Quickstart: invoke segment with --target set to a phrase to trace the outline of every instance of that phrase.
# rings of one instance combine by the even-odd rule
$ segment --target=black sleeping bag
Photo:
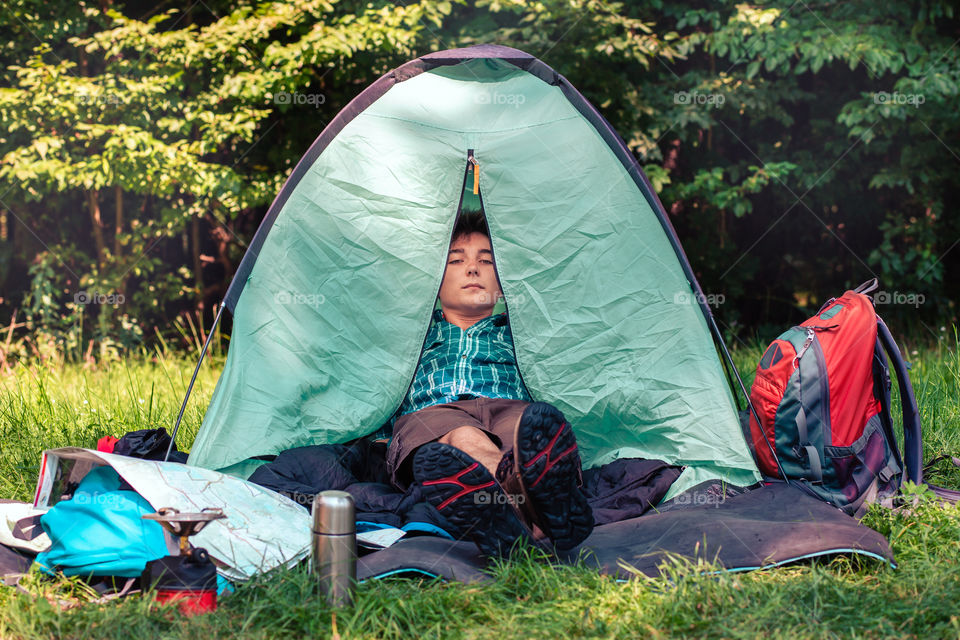
[[[414,484],[404,493],[390,484],[386,463],[386,443],[363,438],[347,444],[305,446],[284,451],[272,461],[261,466],[249,477],[249,481],[286,495],[309,510],[315,494],[325,490],[341,490],[349,492],[355,498],[356,520],[403,528],[417,522],[449,530],[443,516],[424,500],[418,485]],[[601,467],[586,470],[583,474],[583,490],[592,508],[597,526],[639,516],[658,504],[671,485],[680,476],[681,468],[661,461],[629,458],[616,460]]]

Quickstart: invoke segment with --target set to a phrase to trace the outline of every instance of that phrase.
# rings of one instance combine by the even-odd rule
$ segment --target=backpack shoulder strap
[[[907,478],[917,484],[921,484],[923,475],[921,426],[918,408],[914,392],[909,377],[906,365],[901,355],[900,351],[889,330],[881,318],[877,315],[878,337],[889,358],[890,363],[896,374],[901,401],[903,418],[904,448],[904,456]]]

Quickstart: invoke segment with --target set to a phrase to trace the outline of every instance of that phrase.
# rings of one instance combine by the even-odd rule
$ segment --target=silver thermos
[[[352,605],[353,588],[356,582],[356,534],[354,501],[351,495],[345,491],[328,490],[315,495],[312,510],[313,517],[312,538],[312,571],[317,576],[320,590],[333,607]]]

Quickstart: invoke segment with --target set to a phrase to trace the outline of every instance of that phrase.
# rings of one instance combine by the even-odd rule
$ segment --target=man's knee
[[[460,449],[473,449],[479,447],[487,448],[494,443],[486,432],[474,426],[465,425],[451,430],[437,440],[439,442],[444,443]]]

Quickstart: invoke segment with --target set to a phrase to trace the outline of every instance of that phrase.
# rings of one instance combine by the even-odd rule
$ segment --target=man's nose
[[[467,262],[467,275],[479,275],[479,262],[476,260],[471,260]]]

